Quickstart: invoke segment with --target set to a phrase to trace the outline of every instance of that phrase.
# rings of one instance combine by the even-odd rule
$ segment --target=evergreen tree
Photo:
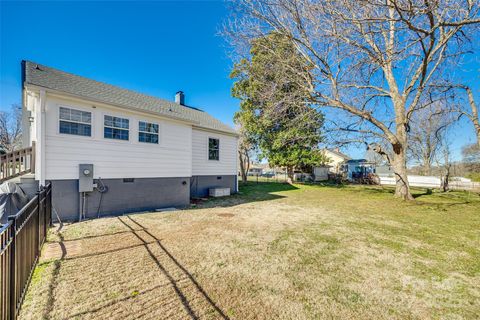
[[[322,163],[323,157],[318,148],[321,138],[321,128],[323,124],[323,115],[309,104],[311,100],[310,94],[305,88],[305,84],[310,82],[312,66],[302,57],[298,53],[289,41],[276,33],[271,33],[265,38],[256,39],[252,45],[250,59],[242,59],[234,68],[230,76],[236,80],[232,90],[232,96],[241,99],[240,110],[235,115],[235,122],[242,127],[245,140],[252,141],[258,149],[261,158],[267,159],[270,166],[286,167],[289,177],[293,178],[293,169],[309,167]],[[279,63],[286,60],[290,63]]]

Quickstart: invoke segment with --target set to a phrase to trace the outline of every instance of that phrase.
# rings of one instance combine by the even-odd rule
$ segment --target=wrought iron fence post
[[[12,240],[10,244],[10,289],[9,293],[10,297],[10,302],[9,300],[10,305],[9,310],[10,308],[9,320],[15,320],[16,318],[17,296],[16,291],[17,289],[16,282],[16,229],[17,231],[16,218],[14,217],[8,217],[8,220],[12,220],[11,228],[12,236]]]
[[[47,196],[48,188],[43,188],[43,205],[44,223],[44,238],[46,241],[48,227],[47,214]]]
[[[52,222],[53,207],[52,200],[52,186],[50,181],[49,186],[48,200],[49,206],[49,226],[51,227],[53,225]]]
[[[37,198],[37,204],[36,208],[37,210],[37,214],[36,212],[38,222],[37,229],[37,235],[38,241],[37,252],[40,252],[41,247],[42,243],[41,238],[41,214],[41,209],[42,201],[41,203],[42,186],[40,186],[39,191],[38,190],[36,194]]]

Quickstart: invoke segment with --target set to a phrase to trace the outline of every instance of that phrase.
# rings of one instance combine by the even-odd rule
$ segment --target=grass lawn
[[[331,319],[478,319],[480,312],[480,195],[458,192],[426,194],[423,190],[415,191],[416,202],[407,203],[392,198],[392,190],[375,187],[348,186],[344,187],[253,183],[243,187],[239,195],[205,202],[189,210],[159,213],[149,213],[100,219],[63,226],[60,231],[51,233],[40,264],[36,270],[21,312],[21,319]]]

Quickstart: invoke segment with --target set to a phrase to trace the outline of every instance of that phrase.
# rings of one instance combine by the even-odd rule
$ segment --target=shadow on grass
[[[433,205],[440,209],[460,205],[474,205],[472,206],[480,205],[480,196],[478,193],[466,191],[461,191],[459,190],[443,192],[438,190],[426,189],[420,189],[416,188],[412,190],[412,194],[415,199],[415,203],[421,205]]]
[[[239,183],[239,191],[238,193],[225,198],[209,198],[206,200],[199,200],[193,201],[197,208],[224,207],[229,207],[251,202],[266,201],[285,198],[287,196],[276,193],[296,190],[299,188],[288,183],[274,182],[248,182],[246,183]]]
[[[50,319],[54,306],[56,298],[54,292],[57,287],[59,283],[59,278],[61,263],[65,260],[67,255],[67,251],[64,242],[64,238],[61,232],[62,227],[63,229],[63,224],[59,224],[61,225],[57,231],[59,238],[59,243],[61,250],[61,257],[53,261],[53,266],[52,277],[49,284],[47,294],[47,300],[44,311],[43,316],[44,319]]]
[[[349,184],[343,183],[337,183],[333,181],[325,181],[323,182],[299,182],[296,184],[303,185],[312,186],[321,188],[322,187],[334,188],[341,189],[346,188],[350,185]]]
[[[479,203],[480,205],[480,198],[478,194],[466,191],[459,191],[443,192],[429,188],[423,188],[415,187],[411,189],[411,193],[415,201],[410,202],[417,205],[433,205],[438,207],[439,209],[458,205],[467,205]],[[394,187],[377,186],[379,187],[363,187],[361,192],[373,194],[384,194],[393,198],[395,191]]]
[[[197,292],[201,294],[203,300],[212,307],[218,317],[222,319],[228,320],[229,318],[224,312],[211,298],[193,276],[172,254],[159,239],[146,228],[130,216],[126,216],[128,222],[118,216],[118,218],[142,243],[149,255],[156,264],[160,270],[166,277],[175,291],[178,298],[191,319],[199,319],[199,316],[192,307],[191,303],[185,294],[182,288],[177,284],[177,280],[173,275],[173,270],[169,270],[152,251],[148,245],[149,243],[142,238],[134,228],[133,226],[140,227],[142,231],[149,235],[151,238],[155,239],[155,242],[161,250],[162,254],[169,258],[190,282]]]
[[[69,257],[64,244],[64,238],[60,230],[58,231],[59,243],[62,251],[61,256],[57,260],[53,261],[54,265],[52,275],[47,292],[47,301],[42,314],[44,319],[50,319],[54,317],[53,313],[57,298],[55,292],[59,282],[60,269],[65,261],[97,257],[107,254],[111,254],[112,263],[122,262],[116,260],[117,254],[122,251],[132,249],[145,250],[160,272],[166,278],[167,283],[136,291],[136,295],[130,295],[119,298],[113,298],[96,306],[90,303],[88,308],[67,316],[63,319],[74,319],[86,317],[96,318],[99,312],[98,319],[103,319],[102,312],[123,302],[131,300],[132,304],[137,303],[134,297],[149,296],[146,307],[167,308],[169,303],[173,300],[178,300],[186,313],[186,318],[193,319],[199,319],[205,316],[199,306],[199,302],[213,311],[208,314],[218,319],[229,320],[228,316],[199,283],[194,276],[153,233],[145,226],[129,215],[116,218],[127,229],[123,232],[117,232],[79,238],[74,241],[85,240],[97,241],[100,246],[102,242],[101,236],[120,236],[127,233],[134,235],[140,243],[111,250],[104,249],[99,252]],[[162,287],[167,290],[168,286],[174,290],[168,301],[158,300],[154,291]],[[89,287],[90,297],[94,300],[97,292],[103,288]],[[144,315],[137,315],[136,318],[140,319],[144,317],[151,319],[148,309]],[[160,252],[152,250],[155,244],[159,247]],[[154,241],[147,241],[145,235],[149,237]],[[110,286],[115,286],[116,282],[111,282]],[[75,274],[71,274],[70,277],[76,278]],[[118,276],[115,281],[120,281]],[[67,313],[70,310],[62,310]],[[123,266],[119,265],[120,271]]]
[[[416,192],[412,192],[412,195],[414,199],[415,199],[419,198],[423,196],[432,195],[432,191],[431,189],[427,189],[423,192],[419,192],[421,193]]]

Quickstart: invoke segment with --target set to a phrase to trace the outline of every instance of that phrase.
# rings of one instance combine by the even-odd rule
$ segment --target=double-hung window
[[[219,160],[219,139],[213,138],[209,138],[208,149],[208,156],[209,160]]]
[[[158,144],[159,142],[159,125],[157,124],[141,121],[139,123],[139,142],[151,143]]]
[[[82,111],[65,107],[59,107],[59,132],[63,134],[67,134],[85,136],[91,136],[91,112]]]
[[[129,140],[129,119],[112,116],[106,115],[104,117],[104,138],[122,140]]]

